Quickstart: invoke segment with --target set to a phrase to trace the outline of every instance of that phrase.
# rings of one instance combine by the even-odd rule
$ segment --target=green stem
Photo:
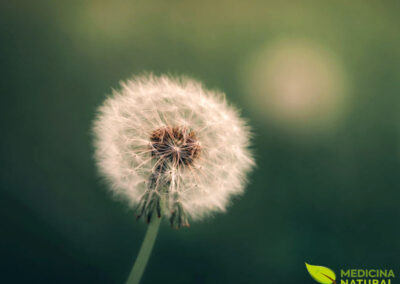
[[[148,227],[147,231],[134,265],[127,280],[126,284],[138,284],[140,281],[147,264],[149,258],[158,232],[159,226],[161,222],[161,218],[153,216]]]

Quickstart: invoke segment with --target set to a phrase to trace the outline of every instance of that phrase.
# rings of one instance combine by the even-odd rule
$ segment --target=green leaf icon
[[[336,276],[334,272],[330,269],[326,267],[322,266],[311,265],[307,263],[305,263],[308,271],[312,278],[318,282],[324,284],[336,284]]]

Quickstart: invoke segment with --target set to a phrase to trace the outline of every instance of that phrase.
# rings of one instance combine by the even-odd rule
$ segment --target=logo
[[[312,278],[316,281],[323,284],[336,284],[336,274],[332,270],[328,268],[323,266],[311,265],[307,263],[305,263],[308,271]]]
[[[313,279],[319,283],[324,284],[392,284],[392,281],[395,277],[394,271],[391,269],[340,269],[340,282],[337,280],[335,272],[329,268],[322,266],[312,265],[305,263],[307,270]]]

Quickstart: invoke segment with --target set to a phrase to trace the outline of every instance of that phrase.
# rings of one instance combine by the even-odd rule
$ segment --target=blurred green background
[[[113,200],[95,168],[90,128],[96,109],[119,81],[144,71],[188,75],[203,81],[207,87],[220,89],[227,93],[228,100],[240,108],[252,126],[254,134],[253,147],[258,166],[251,176],[245,195],[235,199],[227,213],[192,225],[190,229],[174,230],[163,224],[142,283],[315,283],[305,269],[304,262],[327,266],[339,273],[340,268],[392,268],[399,275],[400,235],[399,209],[400,107],[400,1],[319,1],[126,1],[40,1],[0,1],[0,64],[1,68],[0,141],[1,283],[124,283],[140,246],[146,227],[143,223],[134,221],[134,212],[123,203]]]

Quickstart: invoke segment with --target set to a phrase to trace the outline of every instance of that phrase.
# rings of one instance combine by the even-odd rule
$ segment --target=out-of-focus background
[[[125,0],[103,1],[27,1],[2,1],[0,5],[0,131],[0,213],[0,283],[124,283],[139,249],[146,227],[142,222],[135,222],[134,213],[125,204],[112,199],[95,168],[90,128],[96,109],[121,80],[144,71],[188,75],[203,81],[207,87],[225,91],[229,101],[239,107],[252,126],[254,134],[253,146],[258,166],[251,176],[245,195],[234,200],[228,212],[177,231],[163,224],[142,283],[315,283],[305,269],[304,262],[328,266],[338,273],[341,268],[392,268],[399,274],[400,236],[399,210],[400,110],[400,1],[347,1],[131,1]]]

